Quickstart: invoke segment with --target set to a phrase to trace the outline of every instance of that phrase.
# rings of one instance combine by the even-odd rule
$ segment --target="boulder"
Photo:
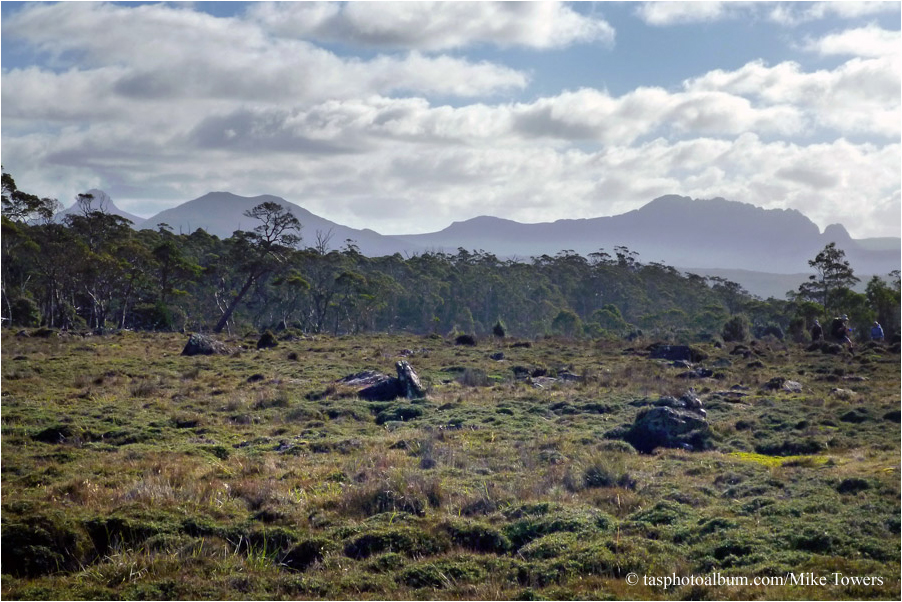
[[[705,447],[710,431],[705,412],[698,397],[691,390],[678,399],[671,397],[662,397],[650,407],[640,411],[631,427],[626,433],[623,438],[641,452],[648,453],[659,447],[691,449],[701,449]]]
[[[802,386],[799,382],[791,380],[787,380],[783,383],[782,388],[783,390],[794,393],[802,393]]]
[[[418,376],[408,362],[402,360],[396,363],[397,377],[392,377],[376,371],[365,371],[349,375],[336,382],[353,387],[362,387],[357,394],[361,399],[369,401],[391,401],[400,397],[405,397],[409,399],[423,398],[426,394]]]
[[[229,354],[234,351],[224,344],[206,335],[195,333],[190,336],[186,345],[181,354],[185,356],[223,354]]]
[[[407,361],[398,361],[396,367],[398,376],[399,386],[403,396],[409,399],[415,399],[422,398],[426,396],[425,390],[421,384],[418,376]]]

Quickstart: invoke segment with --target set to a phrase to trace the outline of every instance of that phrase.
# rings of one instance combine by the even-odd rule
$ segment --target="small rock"
[[[848,400],[853,399],[856,395],[856,393],[849,389],[835,388],[831,390],[831,395],[839,399],[844,400]]]
[[[500,361],[505,359],[505,357],[504,353],[499,351],[490,355],[491,360]]]
[[[802,392],[802,385],[796,381],[788,380],[783,383],[782,388],[783,390],[794,393],[798,393]]]

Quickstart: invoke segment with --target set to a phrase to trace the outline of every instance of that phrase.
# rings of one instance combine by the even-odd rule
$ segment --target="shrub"
[[[475,336],[468,334],[461,334],[455,338],[455,345],[470,346],[475,346],[477,343]]]
[[[493,335],[498,338],[504,338],[506,335],[506,329],[503,323],[502,323],[500,319],[493,325],[492,331]]]
[[[266,330],[257,342],[256,347],[258,349],[263,349],[276,347],[278,343],[275,336],[270,330]]]
[[[739,314],[727,321],[724,325],[722,332],[722,337],[725,342],[743,342],[749,340],[749,323],[746,316]]]
[[[566,336],[574,337],[582,334],[583,329],[582,322],[578,315],[573,310],[560,310],[553,320],[551,326],[552,332]]]
[[[35,302],[29,298],[24,297],[20,297],[11,302],[11,308],[12,324],[16,326],[31,327],[38,325],[40,319],[39,310]]]

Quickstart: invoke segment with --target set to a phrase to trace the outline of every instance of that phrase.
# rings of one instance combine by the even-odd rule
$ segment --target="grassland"
[[[774,340],[755,342],[745,354],[731,354],[733,346],[698,345],[715,377],[688,381],[677,376],[685,370],[637,354],[651,341],[603,342],[543,339],[526,346],[507,340],[485,340],[470,348],[433,336],[287,337],[275,349],[253,350],[256,336],[228,342],[247,349],[225,356],[181,357],[185,335],[124,333],[107,336],[21,337],[2,333],[2,597],[16,599],[900,599],[900,360],[880,345],[831,356]],[[617,437],[648,401],[682,392],[693,385],[708,411],[714,449],[703,451],[661,449],[641,455]],[[426,400],[368,403],[334,381],[367,368],[391,373],[397,360],[408,359],[430,390]],[[644,576],[716,574],[749,578],[749,585],[657,587],[641,583]],[[829,585],[753,585],[754,576],[826,575]],[[801,393],[765,387],[777,376],[802,383]],[[880,583],[834,585],[834,575],[880,578]],[[569,372],[576,380],[541,380]],[[626,583],[629,572],[641,577],[638,586]]]

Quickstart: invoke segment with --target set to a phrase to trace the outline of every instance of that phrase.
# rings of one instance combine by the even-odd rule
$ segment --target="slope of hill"
[[[479,217],[453,224],[440,232],[425,234],[393,237],[402,245],[416,245],[430,249],[452,251],[459,246],[492,252],[502,256],[526,257],[543,254],[553,254],[565,248],[585,255],[603,249],[611,253],[616,246],[625,246],[638,253],[642,262],[658,261],[675,267],[724,268],[782,274],[809,273],[808,262],[828,243],[834,241],[843,249],[855,269],[863,272],[883,274],[899,267],[899,251],[885,250],[888,245],[859,245],[841,225],[831,225],[822,234],[814,223],[796,210],[768,210],[751,205],[722,199],[700,200],[670,195],[656,199],[639,209],[618,216],[558,221],[551,223],[522,224],[498,218]]]
[[[145,220],[142,227],[154,229],[161,223],[168,224],[176,233],[189,233],[200,228],[211,234],[221,237],[231,236],[236,230],[251,230],[259,224],[243,213],[264,202],[274,202],[288,209],[302,224],[303,246],[314,246],[318,236],[330,236],[329,249],[337,249],[343,247],[348,239],[355,241],[362,254],[373,256],[389,255],[398,251],[398,245],[387,237],[368,229],[360,230],[341,225],[320,217],[297,205],[279,197],[268,195],[245,197],[226,192],[212,192],[173,208],[165,210]],[[423,250],[417,245],[411,245],[414,252]]]

